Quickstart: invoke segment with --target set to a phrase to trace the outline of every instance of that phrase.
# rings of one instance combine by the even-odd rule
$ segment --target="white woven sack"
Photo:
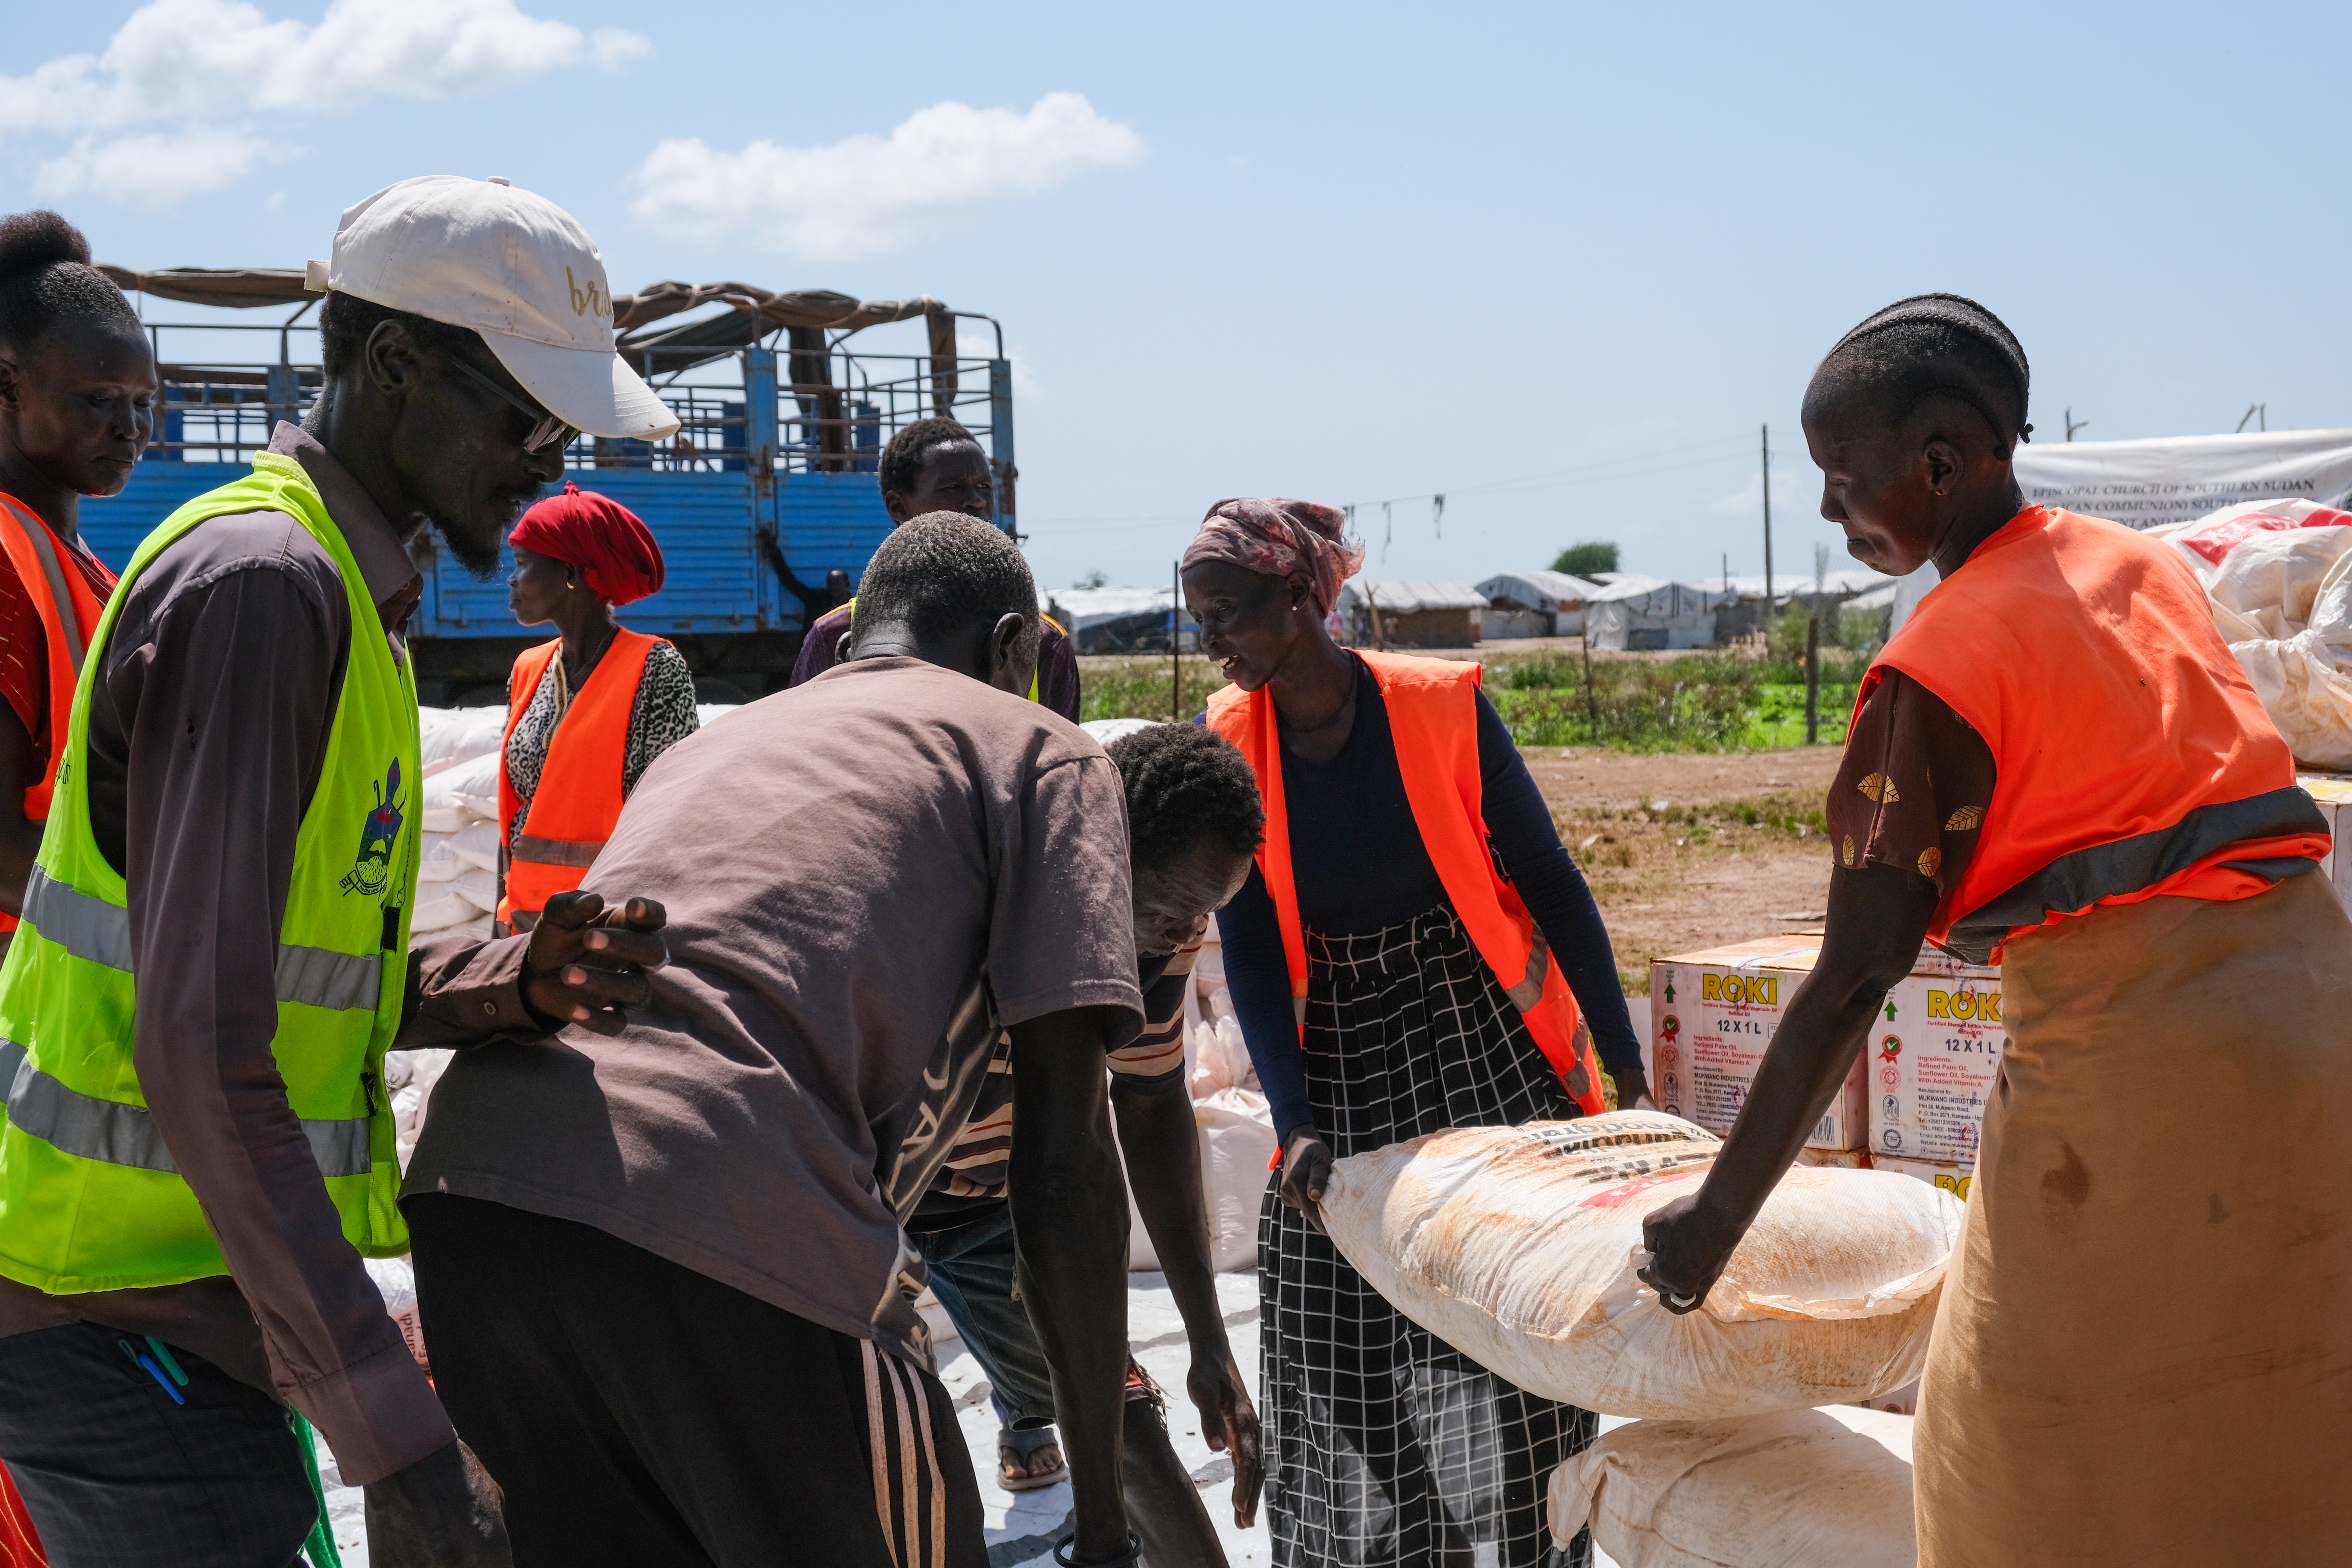
[[[1193,1111],[1200,1132],[1203,1166],[1204,1200],[1211,1236],[1211,1266],[1219,1272],[1252,1270],[1256,1267],[1259,1216],[1276,1141],[1265,1096],[1247,1089],[1225,1088],[1194,1101]]]
[[[481,821],[473,823],[458,830],[449,840],[452,849],[460,862],[486,871],[496,872],[499,868],[499,835],[496,821]]]
[[[479,707],[464,709],[429,710],[420,710],[423,773],[428,779],[461,763],[498,752],[508,715],[503,708]],[[436,721],[428,724],[424,716],[429,711],[436,715]]]
[[[411,939],[441,934],[474,920],[485,918],[478,906],[457,893],[453,884],[444,883],[420,888],[420,893],[430,890],[434,896],[421,898],[411,918]]]
[[[1911,1453],[1911,1417],[1851,1407],[1832,1407],[1706,1421],[1636,1421],[1606,1434],[1555,1470],[1549,1488],[1549,1525],[1562,1549],[1589,1523],[1595,1544],[1622,1568],[1910,1568],[1917,1563]]]
[[[452,882],[466,867],[458,858],[454,847],[455,834],[429,832],[421,834],[418,880],[421,885]]]
[[[495,873],[469,866],[447,887],[482,913],[494,915],[498,901],[498,879]]]
[[[1954,1195],[1900,1174],[1794,1166],[1781,1180],[1700,1311],[1675,1316],[1634,1276],[1643,1262],[1642,1220],[1659,1206],[1698,1190],[1721,1142],[1696,1125],[1659,1112],[1636,1110],[1516,1128],[1455,1129],[1336,1162],[1322,1212],[1328,1232],[1348,1260],[1402,1312],[1477,1362],[1528,1391],[1610,1415],[1704,1419],[1867,1399],[1902,1386],[1920,1373],[1940,1283],[1963,1213]]]

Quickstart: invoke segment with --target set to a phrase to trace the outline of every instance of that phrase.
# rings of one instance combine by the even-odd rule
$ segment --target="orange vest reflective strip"
[[[1606,1110],[1591,1039],[1562,973],[1516,889],[1503,878],[1485,826],[1475,697],[1482,673],[1477,664],[1358,650],[1380,688],[1406,795],[1423,843],[1471,941],[1522,1016],[1538,1044],[1587,1115]],[[1210,696],[1209,725],[1241,751],[1256,774],[1268,818],[1256,862],[1274,902],[1296,1005],[1302,1020],[1308,970],[1291,856],[1275,706],[1269,691],[1247,693],[1230,684]]]
[[[623,806],[622,776],[628,727],[648,653],[660,639],[622,628],[568,707],[551,737],[522,836],[513,835],[513,824],[520,801],[506,773],[505,749],[553,658],[561,654],[561,638],[527,650],[518,657],[510,684],[509,712],[500,752],[500,823],[507,864],[498,919],[510,926],[527,926],[551,896],[578,889],[618,819]]]
[[[2296,782],[2294,758],[2215,626],[2205,592],[2172,547],[2110,521],[2035,506],[2018,514],[1926,597],[1863,680],[1856,713],[1888,666],[1903,671],[1945,701],[1987,742],[1998,771],[1975,850],[1963,874],[1937,908],[1930,938],[1983,963],[2013,933],[2105,903],[2132,903],[2158,894],[2225,900],[2255,895],[2329,853],[2327,826]]]
[[[104,606],[91,593],[81,571],[66,561],[64,548],[39,517],[12,497],[0,492],[0,544],[41,620],[47,639],[48,750],[42,779],[24,791],[23,808],[28,821],[47,820],[58,770],[65,751],[69,714],[89,632],[97,626]],[[18,923],[16,918],[0,913],[0,934],[15,931]],[[61,601],[71,605],[71,614],[61,612]]]

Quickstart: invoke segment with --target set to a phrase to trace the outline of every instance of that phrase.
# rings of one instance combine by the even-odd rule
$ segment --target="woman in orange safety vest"
[[[110,496],[121,492],[153,433],[160,384],[149,342],[121,290],[94,268],[83,236],[56,213],[37,211],[0,218],[0,955],[12,939],[46,820],[84,651],[115,579],[79,540],[79,502],[83,496]],[[0,1468],[0,1568],[36,1568],[44,1562],[37,1535],[5,1469]]]
[[[89,248],[80,234],[55,213],[33,212],[0,219],[0,933],[13,933],[43,829],[83,651],[115,580],[79,538],[79,500],[121,492],[153,432],[160,387],[150,344],[122,291],[89,264]]]
[[[1551,1560],[1542,1500],[1547,1478],[1594,1430],[1591,1415],[1525,1394],[1476,1366],[1395,1312],[1339,1254],[1313,1217],[1333,1160],[1444,1128],[1570,1118],[1604,1108],[1593,1042],[1629,1106],[1645,1088],[1607,932],[1471,662],[1351,652],[1333,643],[1325,616],[1362,557],[1334,509],[1291,500],[1220,501],[1182,558],[1181,584],[1205,652],[1234,683],[1212,696],[1207,723],[1239,748],[1256,773],[1268,816],[1264,843],[1244,889],[1218,916],[1231,994],[1284,1150],[1280,1181],[1270,1184],[1261,1226],[1269,1518],[1277,1562],[1299,1564],[1471,1559],[1507,1567]]]
[[[1877,1010],[1929,939],[1972,963],[1998,962],[2006,1047],[1984,1110],[1971,1185],[1928,1350],[1913,1455],[1921,1566],[2341,1562],[2352,1530],[2352,1342],[2341,1321],[2352,1284],[2352,924],[2317,866],[2331,839],[2287,749],[2218,630],[2188,550],[2110,522],[2025,502],[2011,461],[2027,432],[2028,363],[2013,334],[1979,304],[1942,294],[1902,300],[1854,328],[1817,369],[1802,410],[1809,449],[1824,474],[1822,515],[1843,529],[1855,557],[1895,575],[1934,560],[1942,576],[1866,674],[1826,816],[1834,860],[1820,962],[1791,998],[1742,1112],[1701,1191],[1649,1216],[1647,1279],[1671,1311],[1696,1310],[1868,1038],[1886,1058],[1940,1050],[1941,1040],[1891,1033]]]
[[[664,579],[663,559],[650,532],[635,514],[609,499],[567,483],[563,492],[530,507],[509,536],[516,563],[509,577],[510,606],[522,625],[555,624],[561,637],[519,655],[509,682],[509,714],[501,754],[500,795],[503,866],[499,931],[529,930],[550,896],[579,888],[645,769],[664,751],[698,728],[693,677],[682,655],[667,640],[622,628],[612,610],[657,592]]]

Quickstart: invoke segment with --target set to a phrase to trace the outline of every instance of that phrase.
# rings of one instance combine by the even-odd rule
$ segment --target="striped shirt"
[[[1006,1197],[1013,1119],[1013,1084],[1009,1035],[1000,1035],[985,1081],[963,1133],[908,1223],[909,1230],[929,1232],[962,1224]],[[1156,1082],[1184,1069],[1184,996],[1201,945],[1196,943],[1164,960],[1148,957],[1142,962],[1145,1023],[1142,1030],[1129,1045],[1107,1054],[1110,1072],[1139,1082]],[[1156,979],[1150,971],[1164,961]]]

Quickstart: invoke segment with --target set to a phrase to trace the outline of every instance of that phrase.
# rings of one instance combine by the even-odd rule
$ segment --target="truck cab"
[[[1016,538],[1011,369],[995,321],[931,300],[863,301],[825,289],[772,293],[739,284],[663,284],[614,300],[620,350],[678,416],[680,431],[658,443],[581,437],[565,454],[566,479],[630,507],[656,534],[667,563],[663,591],[616,612],[625,626],[670,639],[688,659],[704,701],[745,701],[783,687],[808,625],[847,598],[890,524],[877,473],[882,448],[899,428],[934,414],[956,418],[983,445],[996,471],[997,525]],[[244,472],[279,419],[298,421],[322,385],[315,320],[320,295],[305,293],[301,271],[177,269],[148,273],[106,268],[126,290],[138,290],[164,387],[154,441],[122,493],[83,502],[81,531],[100,558],[119,570],[146,534],[182,503]],[[413,546],[425,592],[410,633],[422,702],[431,706],[501,704],[514,656],[552,633],[517,626],[508,609],[507,557],[495,579],[475,580],[425,534]],[[277,320],[165,319],[169,302],[272,312]],[[873,331],[897,323],[921,324],[923,340]]]

